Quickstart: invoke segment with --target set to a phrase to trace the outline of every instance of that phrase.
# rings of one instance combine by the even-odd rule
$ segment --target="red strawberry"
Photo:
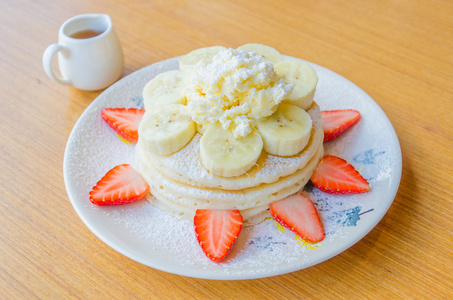
[[[123,164],[115,167],[108,171],[105,175],[92,189],[89,194],[90,200],[93,204],[100,205],[117,205],[124,204],[136,201],[144,197],[148,193],[149,187],[145,180],[128,164]]]
[[[357,110],[348,109],[346,110],[341,110],[321,111],[321,116],[324,133],[324,142],[330,141],[336,138],[349,128],[360,120],[360,114]]]
[[[325,155],[322,159],[311,178],[312,183],[318,188],[325,192],[332,194],[353,194],[366,192],[370,190],[370,185],[353,166],[343,159],[332,155]]]
[[[206,255],[209,258],[213,261],[218,262],[225,257],[236,240],[241,230],[242,226],[243,218],[238,210],[216,210],[200,209],[196,211],[194,219],[194,227],[198,242]]]
[[[119,135],[125,139],[130,142],[136,143],[138,139],[138,127],[141,120],[145,112],[145,109],[129,108],[130,109],[122,108],[106,108],[101,111],[102,117]]]
[[[322,225],[313,202],[308,198],[302,194],[294,194],[283,199],[272,203],[269,206],[270,212],[274,219],[283,226],[288,228],[293,231],[303,239],[309,242],[316,243],[322,241],[325,235],[324,229]]]

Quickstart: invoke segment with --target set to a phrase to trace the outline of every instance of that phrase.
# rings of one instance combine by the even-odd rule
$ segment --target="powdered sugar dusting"
[[[371,184],[371,192],[352,196],[334,196],[323,193],[309,184],[303,192],[314,201],[326,231],[326,238],[320,243],[313,245],[297,239],[293,233],[282,229],[270,218],[255,226],[245,227],[227,258],[219,264],[211,262],[205,257],[197,243],[191,221],[162,212],[151,203],[143,200],[129,205],[113,207],[95,207],[89,202],[88,193],[100,178],[113,166],[123,163],[133,163],[135,145],[127,145],[120,141],[114,132],[100,119],[100,109],[107,107],[142,107],[141,89],[152,77],[161,72],[178,68],[178,57],[150,66],[128,76],[105,91],[89,106],[77,123],[69,139],[64,160],[64,170],[65,182],[71,202],[78,214],[91,231],[114,249],[135,260],[151,267],[186,276],[216,279],[234,279],[257,278],[280,274],[308,267],[329,258],[354,244],[376,225],[393,201],[401,174],[401,154],[397,138],[389,121],[374,101],[356,86],[339,75],[313,64],[319,78],[315,100],[323,110],[343,108],[355,108],[363,114],[361,121],[336,140],[325,144],[326,153],[340,156],[352,163]]]
[[[163,212],[147,201],[143,201],[131,208],[124,206],[105,213],[114,220],[116,224],[125,228],[138,238],[150,242],[153,250],[163,248],[182,266],[200,265],[206,268],[220,266],[210,261],[205,257],[197,243],[192,221]],[[263,260],[270,266],[276,266],[284,262],[293,263],[301,260],[301,255],[305,256],[306,248],[295,240],[295,235],[289,231],[285,232],[278,229],[275,222],[269,218],[257,226],[244,227],[238,240],[228,257],[221,265],[225,271],[259,266],[263,264]]]

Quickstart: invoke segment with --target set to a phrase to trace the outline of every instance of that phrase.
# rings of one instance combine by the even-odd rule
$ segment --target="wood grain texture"
[[[25,1],[1,0],[0,5],[0,80],[0,299],[78,298],[83,299],[228,299],[289,299],[306,298],[329,299],[449,299],[453,298],[453,45],[453,2],[446,0],[421,1],[417,0],[385,1],[299,1],[293,0],[227,1],[179,0],[167,1],[47,0]],[[66,141],[77,119],[100,92],[86,92],[54,83],[44,75],[41,59],[45,48],[56,41],[58,28],[67,19],[76,14],[103,11],[111,16],[125,54],[125,67],[123,77],[147,65],[209,45],[236,47],[249,42],[263,43],[277,48],[281,53],[305,59],[330,69],[349,79],[368,93],[387,114],[399,137],[403,158],[403,173],[400,188],[393,204],[379,224],[357,244],[330,260],[304,270],[276,277],[243,281],[210,281],[177,276],[144,266],[121,255],[96,238],[81,221],[70,204],[64,185],[62,166]]]

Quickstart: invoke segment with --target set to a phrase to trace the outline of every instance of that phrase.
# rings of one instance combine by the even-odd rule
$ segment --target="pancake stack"
[[[308,136],[303,148],[295,154],[282,156],[268,153],[264,147],[259,156],[250,168],[239,175],[220,175],[207,168],[200,151],[204,131],[199,129],[207,125],[196,123],[194,127],[195,133],[186,141],[177,140],[184,145],[171,153],[166,153],[149,146],[151,142],[145,136],[151,134],[143,129],[151,123],[145,115],[139,130],[139,140],[136,147],[134,168],[140,172],[150,186],[151,201],[157,206],[166,211],[189,218],[193,218],[197,209],[227,210],[238,209],[243,217],[245,224],[252,225],[262,221],[265,217],[269,216],[268,211],[269,204],[301,191],[312,175],[323,155],[323,133],[320,115],[320,107],[313,101],[314,86],[308,102],[304,98],[303,105],[311,120]],[[146,114],[156,114],[164,112],[148,101],[149,96],[144,94]],[[183,99],[169,104],[187,106],[188,99]],[[194,61],[188,54],[182,61]],[[145,87],[144,93],[150,93],[150,89]],[[187,70],[190,66],[185,65],[180,68]]]

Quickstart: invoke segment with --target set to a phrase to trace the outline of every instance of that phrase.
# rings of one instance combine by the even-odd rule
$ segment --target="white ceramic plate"
[[[306,268],[333,257],[351,246],[367,234],[382,218],[393,201],[399,185],[402,167],[400,146],[393,127],[383,111],[364,91],[343,77],[325,68],[312,64],[319,76],[319,80],[315,100],[323,110],[354,108],[361,112],[362,120],[337,139],[325,144],[325,153],[342,157],[354,165],[371,184],[370,193],[348,196],[328,195],[309,185],[304,192],[315,202],[326,231],[326,238],[320,243],[313,245],[301,241],[291,232],[283,229],[270,219],[256,226],[243,228],[237,242],[223,262],[213,263],[205,257],[197,243],[191,222],[166,215],[145,200],[123,206],[100,207],[90,204],[88,193],[100,178],[115,165],[133,162],[134,146],[123,143],[112,129],[101,119],[100,112],[105,107],[143,107],[141,93],[146,82],[161,72],[178,68],[178,58],[173,58],[144,68],[120,80],[97,97],[78,120],[68,140],[64,160],[64,178],[70,200],[78,215],[93,233],[113,249],[142,264],[171,273],[198,278],[232,280],[259,278],[282,274]]]

